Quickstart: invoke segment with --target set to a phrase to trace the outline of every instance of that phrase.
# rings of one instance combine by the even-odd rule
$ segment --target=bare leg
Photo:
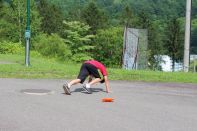
[[[88,83],[90,86],[95,84],[101,81],[101,79],[99,78],[97,78]]]
[[[63,88],[65,92],[65,94],[70,95],[71,95],[70,88],[72,85],[82,82],[81,81],[80,79],[75,79],[71,81],[67,84],[65,84],[64,83]]]
[[[73,85],[80,83],[82,81],[79,79],[75,79],[73,80],[68,83],[69,87],[71,87]]]

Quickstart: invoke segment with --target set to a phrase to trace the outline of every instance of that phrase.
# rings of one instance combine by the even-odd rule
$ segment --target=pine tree
[[[90,26],[85,24],[78,21],[73,21],[69,22],[65,21],[63,22],[64,26],[64,31],[65,37],[64,35],[65,43],[70,47],[72,55],[72,59],[73,61],[80,62],[86,59],[91,59],[91,55],[90,51],[95,47],[91,45],[91,41],[93,37],[94,39],[94,35],[89,34],[89,32]]]
[[[3,0],[0,0],[0,15],[1,19],[3,15],[2,11],[3,9]]]
[[[180,23],[177,18],[171,18],[168,23],[167,26],[166,30],[165,47],[167,49],[166,53],[171,57],[172,61],[172,69],[174,72],[175,68],[175,62],[179,62],[177,61],[182,60],[183,56],[183,38],[184,38]]]
[[[96,5],[96,4],[92,2],[90,3],[89,3],[87,7],[83,10],[82,16],[84,20],[91,28],[91,32],[94,34],[96,34],[96,32],[99,28],[100,29],[104,28],[107,23],[107,18],[104,12],[100,10],[99,9]]]
[[[64,24],[62,24],[64,17],[63,19],[63,15],[60,9],[59,9],[54,5],[48,4],[46,0],[40,0],[39,4],[38,2],[38,7],[41,17],[42,15],[42,20],[41,29],[43,32],[49,34],[53,33],[57,33],[61,34],[62,30],[62,25]]]
[[[4,5],[2,11],[3,15],[0,20],[0,26],[2,30],[0,32],[1,39],[14,42],[20,42],[24,43],[23,40],[24,37],[23,36],[25,31],[26,21],[26,8],[22,8],[22,7],[26,7],[26,2],[23,0],[13,0]],[[37,10],[36,5],[34,0],[31,0],[31,36],[33,37],[38,33],[40,26],[40,17]]]
[[[145,29],[149,30],[148,31],[148,54],[149,68],[151,68],[153,70],[161,70],[161,65],[160,67],[161,59],[158,59],[160,54],[161,55],[162,55],[164,51],[163,50],[163,45],[161,35],[161,31],[159,34],[159,26],[158,24],[151,21],[150,16],[142,10],[139,14],[138,17],[138,28]]]
[[[133,19],[134,19],[133,15],[133,11],[131,10],[129,6],[126,6],[123,10],[121,16],[121,22],[120,20],[121,24],[122,24],[127,27],[133,27],[134,26],[133,23]]]

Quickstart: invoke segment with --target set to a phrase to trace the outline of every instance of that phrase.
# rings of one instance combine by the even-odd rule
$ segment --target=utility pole
[[[25,38],[26,42],[25,55],[25,65],[28,67],[30,64],[30,57],[29,59],[30,55],[30,38],[31,34],[30,27],[30,0],[27,0],[27,20],[26,25]]]
[[[186,16],[185,31],[185,37],[184,52],[184,64],[183,66],[184,72],[188,72],[189,70],[189,62],[190,56],[189,58],[190,52],[189,54],[190,50],[189,52],[190,48],[190,42],[191,26],[191,10],[192,0],[187,0],[186,5]]]

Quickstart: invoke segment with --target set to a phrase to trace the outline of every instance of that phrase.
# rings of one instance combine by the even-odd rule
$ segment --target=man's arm
[[[104,76],[105,84],[106,88],[106,92],[109,93],[110,92],[110,88],[108,78],[107,76]]]

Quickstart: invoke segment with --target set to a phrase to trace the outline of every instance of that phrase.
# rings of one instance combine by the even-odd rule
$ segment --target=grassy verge
[[[71,79],[76,78],[77,75],[80,68],[80,64],[76,64],[67,62],[63,62],[52,59],[48,59],[40,57],[32,57],[30,58],[31,62],[31,66],[27,68],[24,64],[24,56],[18,55],[6,55],[0,54],[0,77],[3,78],[43,78],[64,79]],[[137,81],[158,82],[168,82],[189,83],[197,83],[197,73],[192,73],[175,72],[173,73],[169,72],[165,72],[143,71],[131,71],[119,69],[116,69],[108,68],[109,78],[112,80],[118,80]]]
[[[54,59],[49,59],[38,57],[31,57],[30,60],[31,61],[30,64],[32,64],[28,67],[25,66],[24,61],[25,63],[25,58],[24,56],[16,55],[2,55],[1,53],[0,57],[0,61],[3,63],[4,63],[5,60],[5,63],[9,61],[10,63],[11,64],[0,64],[0,77],[13,78],[74,78],[78,72],[80,65],[70,63],[58,62]]]

